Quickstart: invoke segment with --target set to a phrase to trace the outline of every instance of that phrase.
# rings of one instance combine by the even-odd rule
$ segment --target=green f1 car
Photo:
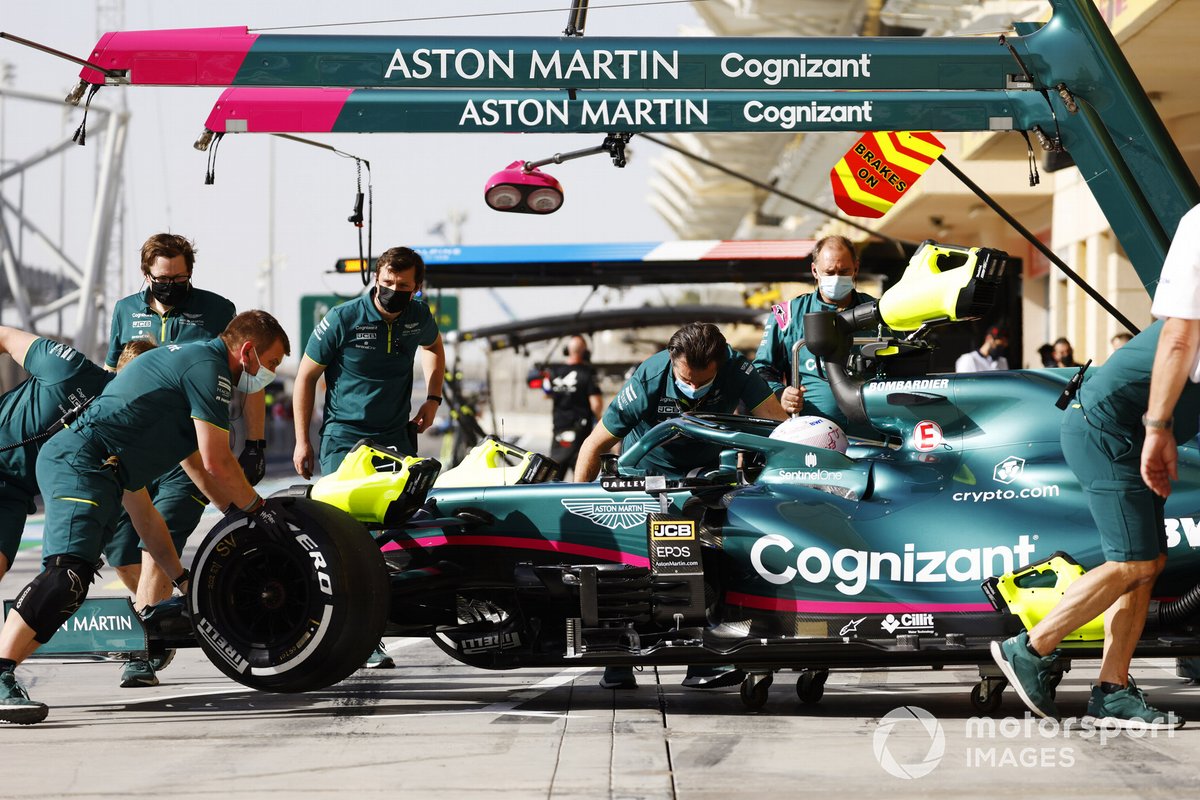
[[[437,461],[402,457],[362,442],[334,475],[294,491],[295,539],[274,541],[237,519],[211,531],[195,559],[191,614],[200,645],[222,671],[248,686],[271,691],[302,691],[335,683],[359,666],[381,635],[430,636],[448,655],[487,670],[556,665],[735,664],[748,674],[741,691],[748,706],[762,705],[775,670],[800,669],[797,691],[804,701],[819,701],[829,668],[990,663],[988,643],[1035,622],[1070,580],[1101,559],[1090,512],[1059,447],[1059,400],[1074,369],[931,375],[919,368],[929,349],[922,338],[932,323],[972,317],[983,309],[1005,267],[1003,252],[924,244],[901,282],[872,305],[806,319],[810,348],[822,355],[844,411],[878,430],[877,441],[855,440],[847,454],[768,437],[776,422],[752,418],[687,416],[665,421],[607,467],[595,484],[548,483],[542,458],[490,440],[477,449],[475,460],[446,474],[452,486],[434,487]],[[1180,449],[1180,484],[1167,505],[1170,557],[1155,596],[1180,598],[1157,607],[1139,655],[1200,655],[1191,624],[1200,553],[1200,455],[1192,444]],[[720,445],[723,462],[701,476],[675,480],[643,474],[637,464],[647,452],[681,435]],[[1003,681],[985,668],[972,696],[981,710],[998,705]],[[1070,638],[1075,657],[1098,657],[1103,631],[1093,623]],[[913,331],[863,341],[854,334],[882,323]]]

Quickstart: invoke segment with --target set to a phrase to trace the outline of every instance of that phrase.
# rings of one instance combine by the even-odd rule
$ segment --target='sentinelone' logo
[[[881,718],[873,737],[873,750],[878,763],[889,774],[902,779],[918,779],[930,773],[938,766],[945,753],[945,735],[938,719],[924,709],[914,706],[904,706],[892,710]],[[923,749],[924,755],[919,755]]]
[[[806,453],[804,461],[805,466],[811,468],[816,467],[817,463],[817,456],[813,453]]]

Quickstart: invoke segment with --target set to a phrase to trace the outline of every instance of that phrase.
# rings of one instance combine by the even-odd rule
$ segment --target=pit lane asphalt
[[[338,686],[304,695],[270,695],[249,690],[227,679],[196,649],[181,650],[155,688],[120,689],[120,663],[30,660],[17,671],[34,697],[52,706],[48,720],[37,726],[0,725],[0,798],[198,798],[325,797],[484,798],[785,798],[837,794],[847,797],[1190,797],[1200,783],[1200,689],[1183,685],[1169,660],[1136,660],[1133,674],[1154,703],[1196,721],[1172,734],[1115,737],[1029,720],[1011,689],[992,723],[981,723],[967,696],[977,677],[975,669],[845,671],[832,673],[820,704],[804,705],[794,695],[795,672],[779,672],[762,711],[746,711],[736,689],[703,691],[682,688],[683,667],[640,672],[638,691],[600,690],[598,669],[564,668],[493,672],[472,669],[451,660],[427,639],[393,639],[387,643],[399,666],[387,671],[360,670]],[[1059,706],[1067,716],[1082,716],[1096,662],[1077,662],[1058,690]],[[13,596],[35,573],[38,552],[26,550],[0,588],[2,597]],[[109,571],[93,596],[120,594]]]

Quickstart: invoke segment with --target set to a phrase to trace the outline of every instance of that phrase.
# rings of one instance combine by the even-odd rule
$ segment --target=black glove
[[[288,521],[295,521],[285,505],[282,498],[268,498],[263,501],[259,508],[248,514],[251,520],[270,537],[274,538],[287,537],[291,536],[291,530],[288,526]]]
[[[265,476],[266,469],[265,452],[266,440],[251,440],[247,439],[244,448],[238,458],[238,462],[248,482],[253,486],[260,482]]]

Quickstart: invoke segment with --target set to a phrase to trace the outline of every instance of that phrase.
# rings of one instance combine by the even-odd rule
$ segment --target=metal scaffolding
[[[93,104],[89,110],[88,131],[99,146],[94,201],[85,252],[82,259],[69,255],[59,233],[58,241],[47,231],[61,224],[38,223],[26,209],[24,186],[28,174],[68,148],[78,146],[68,136],[27,157],[0,163],[0,265],[4,279],[0,285],[0,311],[16,310],[16,325],[37,333],[41,322],[73,306],[75,310],[74,332],[57,331],[73,341],[75,347],[93,359],[99,357],[98,321],[105,306],[105,278],[123,179],[123,163],[130,113]],[[15,102],[64,106],[62,99],[0,87],[0,105]],[[37,265],[27,256],[26,237],[37,243],[38,256],[46,260]]]

